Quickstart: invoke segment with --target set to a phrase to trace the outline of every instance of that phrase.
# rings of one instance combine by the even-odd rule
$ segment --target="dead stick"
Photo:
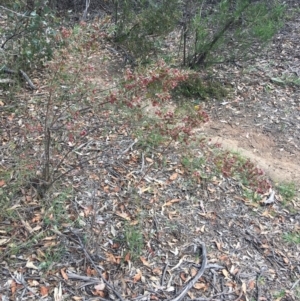
[[[124,300],[121,295],[120,295],[118,291],[115,290],[112,286],[102,275],[102,273],[96,265],[91,257],[87,251],[80,238],[70,227],[70,231],[77,237],[78,241],[79,244],[81,248],[85,254],[86,258],[88,259],[95,269],[103,281],[114,293],[121,301],[125,301]]]
[[[174,298],[169,300],[170,301],[180,301],[195,284],[203,274],[207,266],[207,257],[205,244],[201,242],[202,250],[202,258],[203,256],[201,267],[197,274],[195,276],[185,287],[179,294],[178,296]]]

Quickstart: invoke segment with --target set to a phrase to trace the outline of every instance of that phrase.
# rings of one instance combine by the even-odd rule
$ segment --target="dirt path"
[[[219,143],[226,149],[239,152],[244,156],[249,158],[265,171],[268,176],[275,182],[294,182],[300,186],[300,152],[296,150],[293,154],[279,147],[274,138],[267,135],[258,130],[250,129],[246,130],[240,127],[227,124],[212,120],[205,128],[205,132],[211,139],[211,143]]]
[[[205,102],[205,108],[211,116],[211,122],[205,126],[204,131],[214,142],[221,143],[224,148],[237,151],[256,162],[274,181],[287,182],[293,181],[300,188],[300,61],[300,11],[291,10],[290,14],[293,18],[285,24],[284,28],[275,36],[271,45],[256,61],[247,62],[242,65],[220,66],[213,69],[219,80],[232,87],[231,95],[226,100]]]

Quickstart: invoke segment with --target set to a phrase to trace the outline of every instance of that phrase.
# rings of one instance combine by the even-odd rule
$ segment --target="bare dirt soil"
[[[213,119],[204,130],[213,144],[220,143],[224,149],[237,152],[243,156],[249,158],[252,162],[256,163],[259,168],[263,169],[266,174],[276,183],[289,182],[294,182],[299,188],[300,182],[300,165],[299,161],[300,155],[300,151],[295,151],[292,154],[277,144],[275,139],[263,133],[259,130],[254,131],[252,130],[244,130],[240,127],[232,127],[227,124],[221,123]]]

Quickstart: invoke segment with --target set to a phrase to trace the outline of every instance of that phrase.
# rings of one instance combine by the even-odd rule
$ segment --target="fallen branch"
[[[92,282],[99,285],[100,281],[98,278],[85,276],[78,275],[74,273],[70,272],[68,272],[67,275],[69,279],[74,279],[79,280]]]
[[[21,74],[27,82],[31,88],[31,89],[35,90],[37,89],[28,76],[24,71],[20,69],[19,72],[19,74]]]
[[[25,79],[25,80],[28,84],[32,90],[36,90],[37,89],[28,76],[25,72],[21,69],[18,71],[13,70],[6,67],[5,67],[1,70],[5,73],[10,74],[18,74],[20,76]]]
[[[107,287],[111,289],[116,296],[122,301],[124,301],[124,300],[118,291],[116,291],[110,283],[102,276],[102,272],[100,270],[94,262],[93,260],[86,249],[82,242],[81,238],[70,228],[70,231],[76,236],[77,240],[87,259],[88,259],[103,281],[107,286]],[[101,300],[105,300],[104,298]]]
[[[14,275],[11,274],[11,276],[17,284],[22,284],[24,287],[26,289],[36,297],[39,299],[37,300],[41,300],[41,299],[35,292],[35,291],[28,286],[24,278],[22,273],[17,272],[16,271]]]
[[[294,290],[294,288],[299,284],[300,280],[300,277],[292,286],[290,289],[290,291]]]
[[[178,294],[178,296],[172,299],[169,299],[169,301],[179,301],[183,298],[185,297],[185,296],[188,292],[195,284],[203,274],[205,270],[207,267],[207,257],[205,244],[201,242],[202,250],[202,262],[201,267],[200,269],[192,280],[190,280],[183,290]]]
[[[77,287],[78,289],[82,288],[86,286],[93,285],[97,285],[103,283],[100,279],[92,277],[78,275],[70,272],[68,272],[67,275],[69,279],[73,279],[85,281],[85,283],[78,286]]]

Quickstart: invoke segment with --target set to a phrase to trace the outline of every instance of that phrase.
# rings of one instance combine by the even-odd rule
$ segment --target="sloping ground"
[[[133,139],[131,131],[122,116],[116,116],[105,110],[100,111],[95,108],[103,101],[100,93],[85,113],[83,123],[86,128],[96,128],[89,136],[86,152],[99,154],[93,162],[85,161],[60,183],[56,184],[43,200],[38,200],[26,191],[14,198],[12,208],[18,209],[18,214],[11,213],[0,219],[1,248],[0,259],[0,295],[3,300],[83,300],[162,300],[177,301],[182,291],[186,293],[181,300],[262,300],[296,301],[300,299],[300,251],[299,236],[300,226],[299,199],[295,198],[288,204],[276,193],[276,202],[265,206],[246,197],[243,186],[237,181],[217,174],[209,180],[193,178],[183,165],[182,160],[185,155],[184,147],[159,148],[151,152]],[[259,140],[261,127],[273,126],[281,140],[287,136],[279,133],[276,122],[270,123],[267,112],[256,127],[253,115],[258,118],[256,106],[263,112],[264,105],[255,91],[256,101],[247,103],[248,98],[226,104],[214,103],[209,109],[212,119],[205,132],[212,135],[228,136],[236,145],[250,137],[255,149],[266,143],[260,155],[270,146],[270,159],[279,149],[279,139]],[[23,136],[20,130],[24,117],[1,114],[5,140],[1,146],[4,169],[12,163],[10,139],[14,139],[21,146]],[[109,62],[99,61],[93,72],[88,70],[89,80],[97,84],[99,90],[115,85],[110,71],[115,70]],[[45,84],[36,94],[20,97],[19,104],[24,111],[33,107],[41,95],[49,93]],[[282,140],[286,152],[297,154],[295,144]],[[212,172],[209,163],[202,162],[197,166],[209,176]],[[193,148],[195,156],[202,157],[209,148]],[[86,158],[82,148],[75,159]],[[244,78],[231,77],[234,83],[243,82]],[[286,111],[282,107],[280,112],[273,110],[279,116]],[[197,279],[192,287],[186,288],[193,279]],[[298,117],[292,114],[291,119],[293,123]],[[296,142],[299,136],[295,135],[291,141]],[[293,135],[292,127],[287,129],[288,133]],[[277,91],[289,91],[289,87],[281,89]],[[38,100],[42,111],[43,101]],[[250,89],[245,83],[243,88]],[[246,130],[257,127],[254,131]],[[89,59],[97,61],[96,57]]]
[[[215,70],[222,81],[232,85],[234,92],[233,98],[206,104],[211,115],[211,123],[205,128],[205,132],[213,137],[213,141],[221,143],[227,148],[239,151],[252,159],[266,171],[270,177],[276,181],[293,181],[300,186],[300,55],[300,20],[300,13],[293,11],[293,19],[288,21],[280,33],[275,36],[272,44],[266,51],[264,55],[253,62],[244,64],[243,68],[230,66],[225,67]]]

